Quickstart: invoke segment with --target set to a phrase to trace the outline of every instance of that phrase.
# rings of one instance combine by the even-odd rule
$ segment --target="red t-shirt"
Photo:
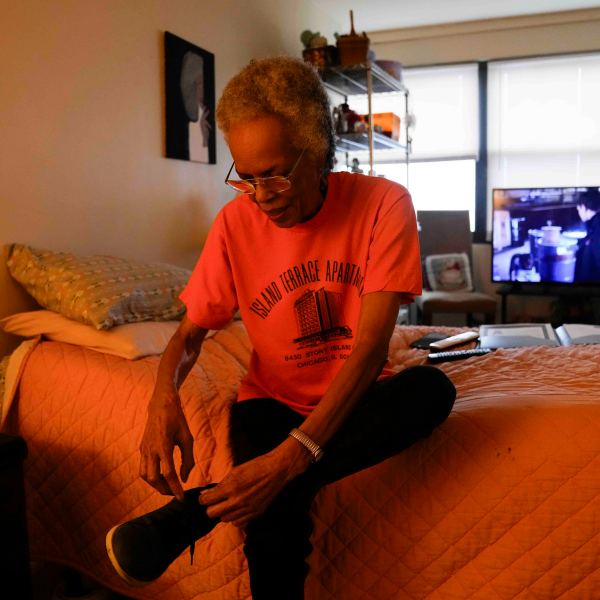
[[[228,323],[238,308],[254,346],[249,371],[239,390],[238,400],[260,397],[275,398],[306,416],[320,400],[351,350],[357,326],[362,294],[379,291],[403,292],[408,302],[421,292],[420,258],[415,215],[410,196],[405,188],[388,180],[347,173],[331,173],[326,198],[319,212],[309,220],[289,228],[276,227],[246,194],[238,196],[220,211],[210,231],[199,260],[181,297],[187,308],[187,315],[197,325],[207,329],[220,329]]]

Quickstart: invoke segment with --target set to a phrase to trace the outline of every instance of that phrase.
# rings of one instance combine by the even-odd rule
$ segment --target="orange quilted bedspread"
[[[414,599],[588,599],[600,598],[600,346],[498,350],[490,355],[440,365],[458,387],[458,398],[451,417],[427,439],[379,465],[343,479],[320,492],[313,508],[315,527],[306,596],[307,600]],[[11,416],[11,430],[24,436],[30,449],[25,472],[31,556],[67,564],[134,598],[164,600],[244,600],[250,597],[240,531],[224,523],[197,545],[194,564],[183,554],[161,579],[147,588],[130,588],[116,577],[104,552],[104,535],[113,524],[160,506],[165,501],[137,477],[137,450],[145,418],[145,408],[154,380],[159,357],[129,361],[57,342],[43,342],[32,352],[21,380],[19,397]],[[221,479],[230,464],[226,447],[228,407],[248,363],[250,348],[243,326],[238,322],[206,341],[203,353],[181,391],[196,444],[197,464],[190,485]],[[399,368],[425,362],[425,351],[408,349],[408,343],[427,332],[425,327],[397,327],[390,349],[391,361]]]

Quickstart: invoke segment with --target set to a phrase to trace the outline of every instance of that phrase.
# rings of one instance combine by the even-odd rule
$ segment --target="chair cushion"
[[[425,268],[427,276],[428,287],[432,290],[451,292],[456,292],[471,291],[473,288],[471,278],[471,269],[468,254],[464,253],[433,254],[425,257]]]
[[[469,313],[474,312],[491,313],[496,311],[496,298],[479,292],[456,292],[434,291],[423,291],[422,295],[416,298],[416,302],[419,309],[426,313],[440,312],[453,313]]]

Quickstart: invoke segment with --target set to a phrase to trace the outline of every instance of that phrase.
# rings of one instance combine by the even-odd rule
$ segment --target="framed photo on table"
[[[215,98],[214,54],[207,51],[169,32],[164,33],[166,114],[166,157],[216,165]]]

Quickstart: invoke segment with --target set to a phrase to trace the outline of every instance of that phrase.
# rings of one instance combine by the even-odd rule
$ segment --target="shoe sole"
[[[106,534],[106,547],[109,559],[114,568],[120,577],[130,585],[136,587],[141,587],[153,582],[137,580],[126,573],[121,567],[113,550],[113,537],[114,533],[119,526],[120,525],[116,525]]]

